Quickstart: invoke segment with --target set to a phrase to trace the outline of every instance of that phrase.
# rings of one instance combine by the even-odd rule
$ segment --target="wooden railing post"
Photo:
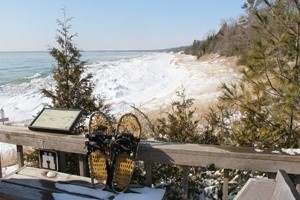
[[[66,172],[66,168],[65,157],[65,152],[59,151],[58,150],[58,155],[59,163],[58,161],[59,165],[58,168],[60,172]]]
[[[295,176],[297,177],[296,180],[296,189],[300,194],[300,175]]]
[[[189,166],[183,166],[183,174],[182,187],[184,192],[183,197],[183,199],[187,200],[188,198],[188,191],[189,185],[188,187],[189,177]]]
[[[23,150],[23,146],[21,145],[17,145],[17,151],[18,165],[19,169],[20,168],[24,166],[24,161]]]
[[[1,153],[0,155],[0,178],[2,178],[2,171],[1,158]]]
[[[151,187],[152,183],[152,163],[150,162],[145,162],[146,177],[146,186]]]
[[[228,190],[229,174],[229,169],[224,169],[223,185],[223,195],[222,199],[224,200],[228,200]]]
[[[79,161],[79,172],[80,176],[87,176],[87,169],[86,156],[82,154],[80,154],[78,155]]]
[[[274,172],[268,172],[267,175],[268,179],[276,179],[276,173]]]

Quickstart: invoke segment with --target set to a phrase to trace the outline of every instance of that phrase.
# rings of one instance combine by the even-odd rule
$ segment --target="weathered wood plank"
[[[52,133],[38,132],[34,132],[29,130],[25,127],[4,126],[0,126],[0,141],[2,142],[20,145],[25,146],[30,146],[35,148],[46,149],[54,149],[58,151],[62,151],[66,152],[83,154],[86,153],[86,149],[84,149],[84,141],[85,139],[83,135],[72,135]]]
[[[188,193],[189,183],[188,185],[189,179],[189,170],[190,170],[189,166],[183,166],[183,174],[182,187],[184,192],[183,197],[183,199],[187,200],[188,198]]]
[[[0,194],[11,195],[12,195],[17,198],[26,200],[31,199],[49,199],[49,200],[53,199],[52,194],[52,193],[47,191],[43,191],[43,193],[38,189],[28,187],[12,184],[6,183],[2,181],[0,181]]]
[[[52,178],[48,178],[47,176],[47,172],[50,170],[36,168],[30,167],[26,167],[18,172],[19,176],[20,175],[31,177],[34,177],[38,179],[42,179],[51,181],[56,182],[64,182],[77,183],[81,185],[86,185],[91,186],[91,179],[87,177],[72,175],[71,174],[59,173],[58,171],[57,176],[56,176]],[[10,177],[6,177],[6,179],[8,178]]]
[[[60,197],[64,199],[97,199],[101,200],[101,198],[97,198],[88,194],[81,194],[80,191],[74,192],[75,193],[57,189],[56,191],[55,191],[44,189],[35,188],[30,186],[26,186],[23,184],[21,185],[4,181],[0,181],[0,194],[4,194],[16,197],[16,199],[33,200],[42,199],[53,200],[57,198],[55,197]]]
[[[167,164],[174,164],[192,166],[207,166],[214,163],[216,167],[223,169],[232,169],[249,170],[269,172],[277,172],[278,169],[282,169],[291,174],[300,174],[300,156],[298,155],[276,154],[266,151],[259,153],[252,148],[230,147],[212,146],[208,145],[190,144],[170,143],[154,142],[150,143],[145,141],[140,144],[138,155],[138,159],[148,162],[159,162]],[[30,146],[37,148],[53,149],[58,151],[62,151],[81,154],[86,154],[86,149],[84,149],[84,143],[87,139],[82,135],[71,135],[51,133],[37,132],[30,131],[25,127],[1,126],[0,129],[0,141],[19,145]]]
[[[229,171],[228,169],[224,169],[223,180],[223,194],[222,199],[224,200],[228,200],[228,193],[229,189],[228,191],[229,176]]]
[[[62,151],[58,151],[58,169],[59,169],[58,171],[62,172],[66,172],[66,158],[65,160],[66,153]]]
[[[0,193],[0,200],[24,200],[24,198],[19,198],[14,196],[10,194],[8,194]]]
[[[300,196],[294,185],[288,176],[288,175],[285,171],[281,170],[278,170],[276,178],[276,185],[271,199],[276,199],[280,200],[283,199],[296,200],[300,200]]]
[[[300,194],[300,175],[297,175],[297,176],[296,180],[297,178],[296,183],[296,189]]]
[[[55,176],[51,178],[46,176],[47,170],[43,169],[34,168],[26,167],[16,173],[13,173],[9,176],[7,176],[0,180],[0,194],[12,195],[17,198],[24,196],[28,199],[89,199],[122,199],[131,197],[133,199],[144,199],[143,196],[147,199],[151,198],[158,199],[162,199],[164,195],[165,191],[161,189],[145,188],[131,188],[134,192],[129,194],[123,193],[118,194],[111,192],[98,189],[92,189],[89,178],[57,172]],[[30,192],[30,195],[25,194]],[[87,186],[86,183],[90,183]]]
[[[51,194],[55,193],[60,194],[66,194],[79,197],[84,197],[90,199],[95,199],[95,197],[88,194],[81,193],[80,191],[74,192],[60,189],[60,188],[77,187],[81,189],[90,190],[94,192],[98,191],[94,191],[91,187],[91,185],[86,185],[78,184],[78,180],[75,180],[77,184],[72,183],[74,182],[67,181],[69,182],[58,181],[54,181],[49,178],[44,177],[43,180],[33,176],[28,176],[17,174],[13,174],[10,178],[2,180],[2,182],[19,186],[23,186],[27,188],[32,188],[37,189],[41,191],[47,191],[47,193],[51,193]],[[111,196],[113,196],[113,193],[111,193]]]
[[[278,170],[276,177],[276,179],[253,178],[249,179],[243,188],[242,188],[234,199],[235,200],[250,200],[254,199],[275,200],[287,200],[285,199],[292,200],[300,200],[300,196],[296,189],[294,185],[286,173],[282,170]]]
[[[146,177],[146,186],[151,187],[152,183],[152,163],[150,162],[145,162]]]
[[[1,157],[1,153],[0,155],[0,178],[2,178],[2,170]]]
[[[86,155],[79,155],[79,175],[82,176],[87,176],[87,162]]]
[[[270,179],[254,178],[250,178],[244,186],[239,192],[234,199],[235,200],[252,200],[256,199],[267,200],[271,200],[272,195],[276,184],[275,179]]]
[[[23,146],[21,145],[17,145],[17,152],[18,164],[19,168],[23,167],[24,165],[24,161],[23,150]]]
[[[69,195],[70,199],[73,199],[70,197],[81,197],[89,199],[95,199],[95,197],[88,194],[80,193],[80,191],[76,191],[74,192],[66,190],[62,190],[61,187],[65,188],[66,187],[71,186],[71,188],[77,186],[82,189],[88,189],[92,191],[97,192],[97,191],[92,190],[92,186],[90,182],[90,178],[79,176],[56,172],[56,176],[52,177],[47,177],[48,170],[36,168],[29,167],[25,167],[16,173],[13,173],[8,176],[4,177],[1,181],[7,184],[14,185],[17,187],[22,186],[28,188],[33,188],[41,191],[45,191],[51,195],[51,199],[53,193],[61,194],[65,194]],[[1,188],[0,191],[1,193]]]
[[[59,190],[55,188],[55,182],[47,180],[48,179],[39,179],[36,177],[23,175],[21,174],[14,174],[7,178],[1,180],[1,181],[6,183],[13,184],[21,186],[29,187],[39,189],[47,190],[53,192],[59,192]]]
[[[283,154],[279,155],[270,153],[257,153],[253,148],[242,148],[213,146],[192,144],[161,143],[141,144],[139,150],[138,159],[150,162],[159,162],[169,164],[175,164],[193,166],[207,166],[212,164],[221,169],[233,169],[248,170],[268,172],[275,172],[279,169],[283,169],[289,173],[300,174],[300,170],[299,166],[300,162],[300,155],[294,156]]]

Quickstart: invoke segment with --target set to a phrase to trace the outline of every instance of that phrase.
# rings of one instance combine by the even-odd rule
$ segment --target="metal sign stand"
[[[0,113],[1,119],[0,117],[0,122],[4,123],[3,124],[3,126],[5,121],[9,121],[9,118],[5,118],[5,114],[3,108],[0,109]]]

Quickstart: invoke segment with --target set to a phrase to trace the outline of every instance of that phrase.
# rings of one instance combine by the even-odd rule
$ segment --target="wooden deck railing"
[[[185,194],[187,198],[189,166],[207,166],[213,163],[217,168],[224,169],[223,194],[223,199],[228,199],[228,178],[229,170],[248,170],[266,172],[272,172],[276,173],[278,169],[285,170],[287,173],[300,175],[300,155],[276,154],[266,150],[262,152],[256,152],[254,148],[231,147],[213,146],[209,145],[191,144],[152,142],[142,141],[139,149],[138,156],[139,160],[145,161],[146,179],[146,184],[151,185],[151,164],[155,162],[161,163],[183,165],[184,172],[183,185],[185,189]],[[83,147],[86,139],[83,135],[71,135],[30,131],[25,127],[0,126],[0,142],[16,144],[19,163],[19,167],[24,165],[23,152],[23,146],[29,146],[42,149],[50,149],[62,152],[68,152],[80,154],[79,159],[80,174],[85,176],[85,155],[87,150]],[[299,185],[296,186],[299,190]]]

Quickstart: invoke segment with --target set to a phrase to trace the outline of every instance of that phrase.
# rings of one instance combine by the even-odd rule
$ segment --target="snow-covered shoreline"
[[[235,62],[229,62],[223,57],[216,55],[210,55],[199,60],[192,56],[182,54],[164,53],[154,53],[142,56],[131,59],[114,61],[115,62],[102,62],[87,66],[87,72],[92,73],[94,77],[93,81],[96,85],[95,90],[95,95],[101,94],[106,98],[106,102],[112,104],[112,112],[118,116],[126,112],[132,111],[131,104],[145,112],[149,112],[170,105],[170,103],[178,98],[175,92],[185,89],[188,98],[194,98],[196,105],[208,105],[216,100],[219,94],[218,89],[219,85],[223,82],[233,82],[238,75],[233,69]],[[44,78],[34,78],[28,83],[24,83],[17,85],[6,85],[0,88],[4,91],[0,93],[1,104],[0,106],[4,108],[6,116],[10,118],[10,123],[16,125],[27,126],[33,118],[45,105],[51,101],[40,94],[39,90],[43,87],[51,86],[53,82],[52,77],[51,76]],[[8,159],[9,155],[16,151],[15,145],[0,143],[0,152],[3,159]]]
[[[112,113],[118,116],[131,110],[132,105],[146,111],[156,109],[170,104],[177,97],[175,92],[185,89],[188,98],[193,98],[197,102],[205,102],[213,100],[219,95],[218,88],[221,83],[225,83],[232,82],[239,75],[232,69],[236,63],[230,63],[226,62],[226,58],[215,55],[210,55],[203,59],[198,60],[193,56],[181,54],[165,53],[151,53],[129,59],[123,59],[115,61],[103,61],[92,64],[86,66],[86,73],[93,73],[93,81],[95,85],[94,92],[95,96],[100,95],[105,98],[105,102],[112,105]],[[1,91],[0,96],[0,105],[5,111],[6,115],[14,125],[27,125],[44,106],[51,103],[51,100],[43,96],[40,91],[43,88],[54,88],[54,83],[51,75],[44,78],[32,78],[30,82],[26,82],[19,84],[7,84],[0,87]]]

